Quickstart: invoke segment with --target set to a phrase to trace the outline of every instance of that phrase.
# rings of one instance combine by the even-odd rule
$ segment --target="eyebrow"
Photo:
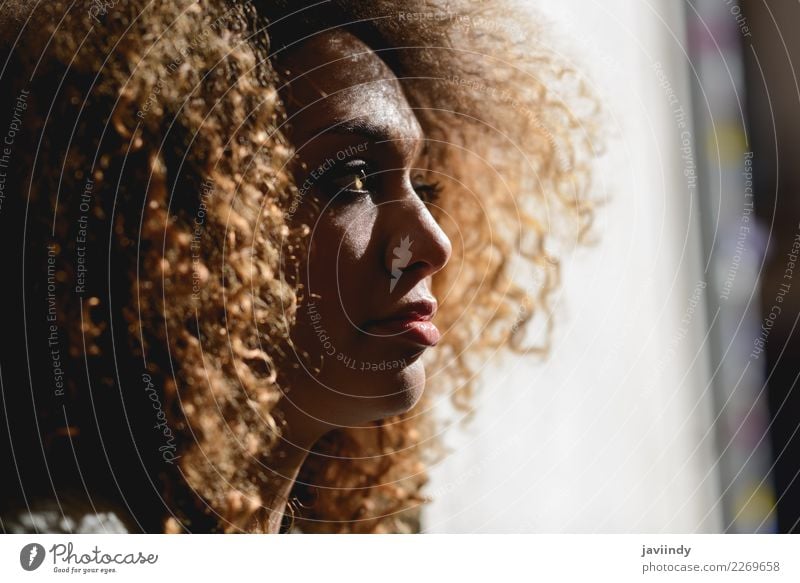
[[[425,140],[422,136],[418,141],[416,137],[408,139],[394,135],[388,127],[384,125],[374,123],[365,119],[353,119],[317,131],[312,134],[317,136],[328,135],[335,135],[362,136],[377,144],[389,142],[420,142],[420,150],[424,148],[425,144]]]
[[[360,135],[368,138],[375,142],[390,141],[394,139],[391,134],[390,130],[386,126],[375,124],[367,120],[350,120],[326,128],[326,129],[319,131],[317,135],[339,134],[346,135]]]

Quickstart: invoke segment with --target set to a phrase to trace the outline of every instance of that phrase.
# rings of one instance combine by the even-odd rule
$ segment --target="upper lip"
[[[371,324],[398,321],[427,321],[432,319],[438,309],[438,305],[435,299],[433,300],[422,300],[404,304],[396,311],[389,316],[372,321]]]

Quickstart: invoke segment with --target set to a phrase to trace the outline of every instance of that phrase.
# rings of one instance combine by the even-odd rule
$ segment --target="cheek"
[[[308,273],[311,291],[323,295],[324,303],[331,305],[342,303],[349,307],[357,298],[352,298],[354,290],[364,290],[365,279],[370,277],[369,269],[375,270],[371,258],[370,236],[374,229],[374,224],[369,212],[347,212],[339,214],[330,213],[321,217],[313,234]]]

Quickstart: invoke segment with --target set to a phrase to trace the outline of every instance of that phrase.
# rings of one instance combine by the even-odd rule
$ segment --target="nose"
[[[390,292],[401,280],[401,275],[405,282],[402,288],[408,290],[421,280],[434,274],[442,269],[450,259],[452,252],[451,242],[424,204],[408,184],[409,194],[385,203],[386,233],[384,259],[386,269],[390,275]]]

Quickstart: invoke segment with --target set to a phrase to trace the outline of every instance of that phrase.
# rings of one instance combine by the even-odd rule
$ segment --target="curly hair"
[[[600,143],[597,104],[580,73],[545,42],[545,24],[510,2],[470,4],[417,0],[402,3],[334,0],[315,7],[278,1],[212,0],[92,2],[9,3],[2,8],[3,129],[17,116],[22,129],[15,137],[0,218],[7,273],[21,275],[21,284],[0,291],[8,316],[7,335],[25,339],[0,358],[9,441],[6,459],[20,475],[18,500],[72,486],[120,497],[134,521],[130,528],[152,532],[264,532],[269,498],[271,453],[283,430],[275,411],[284,394],[279,371],[297,365],[289,336],[303,291],[295,282],[310,230],[286,218],[298,189],[288,168],[294,152],[286,137],[277,63],[282,50],[323,29],[345,26],[368,44],[395,72],[427,137],[427,169],[441,179],[444,195],[433,213],[453,243],[453,259],[434,279],[432,292],[442,299],[436,322],[444,331],[442,342],[425,357],[429,380],[422,400],[409,412],[359,428],[332,430],[316,444],[300,471],[289,507],[294,524],[303,532],[407,532],[415,529],[416,511],[425,500],[426,468],[443,454],[433,408],[445,396],[467,414],[483,362],[504,347],[530,355],[546,353],[552,319],[550,301],[559,279],[559,247],[584,238],[592,218],[591,164]],[[545,324],[544,342],[529,344],[525,331],[539,315]]]

